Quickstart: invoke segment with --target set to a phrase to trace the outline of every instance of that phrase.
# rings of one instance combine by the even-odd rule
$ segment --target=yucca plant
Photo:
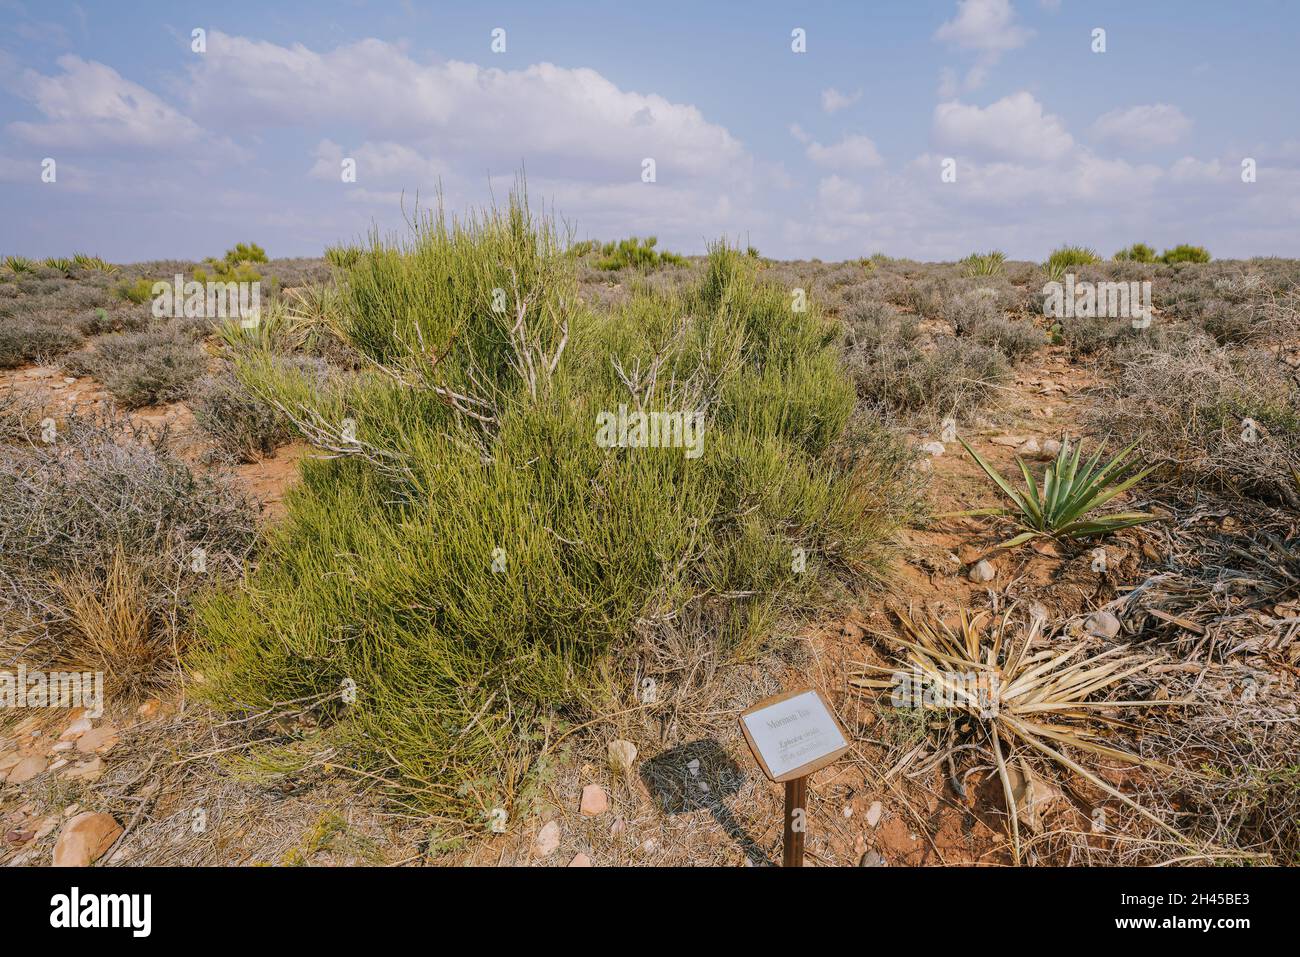
[[[1126,764],[1173,770],[1101,740],[1107,730],[1131,726],[1107,713],[1123,708],[1187,705],[1185,700],[1118,700],[1101,696],[1132,675],[1146,671],[1163,658],[1130,653],[1126,647],[1116,647],[1091,656],[1085,653],[1086,639],[1064,647],[1032,651],[1042,634],[1045,619],[1035,615],[1016,638],[1010,628],[1011,612],[1001,617],[994,628],[986,628],[987,611],[972,616],[963,608],[956,630],[941,620],[917,620],[899,611],[902,635],[887,633],[880,636],[900,649],[899,659],[887,665],[865,665],[865,671],[849,679],[851,686],[877,694],[887,690],[897,696],[902,676],[910,677],[910,689],[926,689],[924,695],[913,692],[906,700],[913,706],[954,712],[974,727],[997,767],[1009,812],[1015,860],[1020,863],[1019,816],[1008,766],[1028,749],[1077,774],[1181,839],[1168,824],[1082,765],[1065,751],[1063,745]]]
[[[1153,470],[1148,468],[1134,474],[1129,467],[1133,445],[1127,447],[1103,466],[1098,468],[1104,448],[1099,450],[1080,468],[1082,441],[1072,449],[1068,441],[1062,443],[1054,461],[1047,466],[1041,487],[1036,483],[1023,459],[1015,457],[1026,484],[1018,490],[959,437],[959,441],[980,467],[1011,501],[1014,505],[978,509],[945,515],[1014,515],[1023,530],[996,548],[1012,548],[1040,537],[1068,540],[1092,537],[1159,520],[1160,516],[1152,513],[1135,511],[1096,515],[1096,510],[1135,485]]]
[[[43,265],[48,268],[67,274],[71,273],[73,269],[73,263],[71,259],[64,257],[49,257],[43,260]]]
[[[3,261],[4,266],[14,273],[19,274],[32,272],[35,264],[31,260],[21,256],[15,256],[11,255],[6,257]]]
[[[1000,251],[992,251],[984,254],[974,253],[962,260],[967,275],[972,277],[981,276],[992,276],[1001,273],[1005,262],[1005,254]]]
[[[1050,280],[1055,281],[1060,281],[1068,271],[1079,266],[1094,264],[1100,262],[1100,258],[1095,251],[1087,247],[1075,246],[1063,246],[1053,251],[1043,266]]]

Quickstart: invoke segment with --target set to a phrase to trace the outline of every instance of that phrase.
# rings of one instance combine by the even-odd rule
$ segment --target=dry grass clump
[[[0,665],[81,664],[105,671],[114,693],[129,695],[170,676],[175,642],[183,637],[188,604],[199,590],[239,573],[253,543],[255,510],[221,474],[197,475],[169,450],[166,435],[152,436],[115,417],[69,417],[57,422],[54,442],[43,442],[40,410],[14,401],[0,423]],[[196,571],[196,549],[202,549],[201,571]]]
[[[1172,482],[1179,495],[1189,488],[1206,488],[1220,493],[1284,502],[1300,508],[1300,500],[1291,470],[1300,466],[1300,397],[1295,372],[1270,353],[1251,348],[1225,349],[1206,339],[1197,338],[1158,348],[1138,348],[1121,357],[1120,368],[1101,390],[1090,420],[1094,429],[1114,435],[1125,444],[1135,443],[1140,454],[1160,467],[1157,474]]]

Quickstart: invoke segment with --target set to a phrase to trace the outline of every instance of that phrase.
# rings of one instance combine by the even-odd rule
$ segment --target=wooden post
[[[783,846],[783,867],[803,867],[804,843],[806,827],[806,813],[807,775],[785,781],[785,816]],[[798,814],[798,828],[794,825]]]

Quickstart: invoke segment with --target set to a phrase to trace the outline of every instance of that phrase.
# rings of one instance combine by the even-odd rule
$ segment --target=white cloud
[[[202,127],[145,88],[121,76],[115,69],[68,53],[56,61],[62,72],[48,77],[33,70],[25,70],[10,84],[14,93],[31,102],[46,120],[38,122],[17,121],[7,125],[10,133],[42,147],[100,148],[106,146],[170,150],[193,145],[208,138]]]
[[[346,153],[339,145],[325,138],[317,146],[314,153],[316,160],[309,172],[312,177],[333,182],[341,182],[341,161],[346,157],[356,160],[357,184],[377,183],[408,187],[433,187],[447,171],[441,164],[406,145],[392,141],[366,142]]]
[[[976,63],[967,74],[966,85],[969,90],[983,85],[989,71],[1005,53],[1023,46],[1035,32],[1016,23],[1016,14],[1009,0],[958,0],[958,8],[954,18],[941,24],[933,38],[956,49],[971,51],[977,54]]]
[[[1091,132],[1096,139],[1138,149],[1149,149],[1172,145],[1178,141],[1190,130],[1192,123],[1177,107],[1169,104],[1158,103],[1113,110],[1099,117],[1092,126]]]
[[[393,44],[371,38],[320,53],[297,43],[291,47],[213,32],[209,33],[208,52],[191,67],[190,101],[196,114],[216,116],[227,122],[265,126],[354,123],[375,139],[435,142],[441,155],[462,154],[509,167],[527,156],[530,168],[610,180],[639,179],[643,157],[655,158],[661,184],[674,177],[731,174],[748,158],[742,145],[724,127],[707,121],[696,107],[621,89],[594,70],[542,63],[511,71],[462,62],[421,63]]]
[[[866,169],[883,165],[883,160],[871,138],[861,135],[847,135],[838,143],[826,146],[814,141],[807,146],[806,154],[813,163],[824,168],[845,170]]]
[[[1044,113],[1042,105],[1031,94],[1022,91],[1006,97],[984,108],[952,101],[936,105],[933,120],[933,136],[937,145],[959,152],[969,152],[977,155],[1015,159],[1048,161],[1060,159],[1074,148],[1075,142],[1058,117]]]
[[[827,88],[821,92],[822,109],[828,113],[833,113],[852,105],[858,101],[862,95],[861,89],[851,94],[844,94],[833,88]]]

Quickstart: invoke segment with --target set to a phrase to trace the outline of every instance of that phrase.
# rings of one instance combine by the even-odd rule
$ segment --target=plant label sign
[[[759,702],[741,714],[740,721],[747,742],[765,775],[774,782],[780,783],[803,777],[832,763],[849,750],[849,743],[843,730],[818,692],[809,689],[789,692]]]

